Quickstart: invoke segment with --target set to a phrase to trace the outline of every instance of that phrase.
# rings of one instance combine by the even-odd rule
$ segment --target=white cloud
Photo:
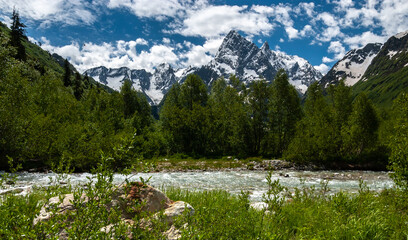
[[[325,56],[322,58],[322,62],[325,63],[333,62],[334,60]]]
[[[323,63],[322,64],[314,66],[314,68],[322,73],[323,75],[327,73],[330,69],[330,67]]]
[[[168,38],[163,38],[162,41],[164,44],[170,44],[171,40]]]
[[[354,4],[353,0],[337,0],[339,1],[334,1],[332,2],[338,6],[338,10],[342,11],[346,10],[346,9],[351,7],[355,5]]]
[[[202,46],[194,45],[189,51],[181,55],[182,58],[186,59],[183,63],[184,67],[191,66],[199,67],[200,66],[207,64],[212,58],[213,57],[209,55],[207,50]]]
[[[21,17],[36,21],[40,21],[42,27],[46,27],[55,22],[70,25],[86,24],[88,25],[93,23],[96,19],[95,14],[91,12],[91,4],[82,0],[73,0],[69,1],[63,0],[51,0],[53,1],[45,0],[0,0],[0,10],[6,13],[12,14],[11,13],[14,7],[19,13]]]
[[[368,31],[361,34],[362,35],[357,35],[350,37],[346,37],[344,40],[345,43],[349,45],[351,49],[359,48],[369,43],[382,43],[387,40],[388,37],[384,36],[377,35],[371,32]]]
[[[336,21],[335,17],[331,14],[327,12],[322,12],[324,13],[320,13],[317,17],[317,20],[322,20],[325,25],[330,27],[334,27],[338,25],[338,21]]]
[[[333,53],[335,54],[334,58],[335,60],[339,60],[343,58],[346,52],[345,49],[342,44],[338,41],[333,41],[332,43],[331,41],[329,48],[328,47],[328,52]]]
[[[223,5],[219,6],[208,6],[201,9],[188,11],[188,16],[177,26],[170,32],[179,33],[185,36],[201,36],[207,38],[217,37],[228,33],[232,29],[241,31],[247,34],[259,35],[260,34],[268,35],[272,31],[274,26],[269,20],[266,15],[250,9],[246,6],[233,6]]]
[[[306,3],[307,2],[303,2],[299,3],[299,4],[295,10],[299,13],[299,12],[303,11],[305,12],[307,16],[312,18],[315,12],[314,9],[315,5],[314,2]]]
[[[145,69],[149,71],[153,71],[153,68],[161,63],[166,62],[175,66],[180,58],[175,54],[173,48],[165,45],[157,45],[153,46],[147,51],[142,51],[138,54],[136,50],[138,45],[146,45],[147,41],[139,38],[134,41],[125,41],[121,40],[114,43],[104,43],[100,44],[86,43],[81,46],[76,42],[60,47],[51,46],[49,39],[41,38],[42,48],[50,52],[58,54],[65,58],[68,58],[73,65],[81,72],[93,67],[104,66],[111,68],[116,68],[126,66],[133,69]]]
[[[408,1],[404,0],[382,0],[380,8],[378,18],[383,29],[383,33],[388,36],[390,36],[400,32],[406,31],[408,28]]]
[[[216,38],[207,40],[204,44],[203,46],[205,50],[211,54],[211,55],[215,55],[219,48],[222,43],[223,39],[221,36],[220,38]]]
[[[291,39],[295,39],[299,37],[299,31],[291,26],[287,26],[289,27],[285,27],[285,30],[290,40]]]
[[[174,17],[181,13],[179,12],[185,8],[180,4],[178,0],[165,0],[167,1],[159,0],[109,0],[107,6],[112,9],[115,8],[125,8],[130,10],[134,14],[139,17],[154,18],[158,20],[165,20],[165,17]]]

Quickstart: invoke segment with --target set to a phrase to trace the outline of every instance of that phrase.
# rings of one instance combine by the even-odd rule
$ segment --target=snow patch
[[[402,32],[395,35],[393,36],[395,37],[399,39],[400,39],[406,36],[407,34],[408,36],[408,31],[404,32]]]
[[[108,84],[107,85],[115,90],[120,91],[120,86],[121,88],[124,77],[123,76],[120,76],[116,77],[109,77],[106,79]]]
[[[155,82],[152,78],[150,81],[151,82],[150,87],[149,89],[145,91],[145,93],[152,101],[154,105],[158,105],[162,99],[163,99],[164,95],[160,89],[156,86],[156,80]]]
[[[337,66],[335,68],[336,71],[341,71],[345,72],[345,84],[348,86],[352,86],[358,82],[361,78],[376,55],[377,54],[370,54],[361,64],[353,62],[352,62],[348,59],[339,62]]]
[[[391,60],[395,54],[396,55],[398,52],[399,51],[389,51],[387,55],[387,57],[388,55]]]
[[[250,77],[254,77],[254,78],[258,77],[258,74],[256,73],[257,72],[251,69],[244,69],[244,76],[245,78]]]

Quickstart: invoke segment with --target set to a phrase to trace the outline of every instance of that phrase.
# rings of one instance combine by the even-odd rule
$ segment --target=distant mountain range
[[[193,73],[199,75],[209,88],[213,81],[222,76],[228,78],[230,74],[234,74],[243,82],[248,85],[253,81],[262,78],[268,81],[272,81],[278,70],[284,68],[288,74],[291,84],[294,85],[300,94],[304,94],[310,84],[321,79],[322,74],[318,71],[306,60],[297,56],[288,55],[282,52],[270,50],[269,46],[266,41],[260,49],[235,31],[231,31],[224,39],[215,56],[208,64],[200,67],[190,67],[186,69],[181,69],[175,70],[168,64],[164,63],[156,67],[154,72],[151,73],[143,69],[137,70],[132,70],[125,67],[114,69],[109,69],[103,66],[90,69],[84,72],[97,81],[118,91],[124,80],[131,80],[134,88],[143,92],[148,98],[149,102],[153,105],[158,105],[172,85],[176,82],[182,83],[188,75]]]
[[[131,80],[134,88],[143,92],[147,97],[151,105],[158,105],[168,91],[175,82],[182,83],[188,75],[193,73],[199,75],[209,88],[218,77],[224,77],[228,78],[230,74],[234,74],[247,85],[261,77],[271,82],[278,70],[282,68],[287,72],[291,83],[301,95],[306,92],[311,83],[318,81],[324,89],[331,84],[336,84],[343,79],[347,85],[352,86],[354,95],[364,91],[373,102],[380,106],[389,106],[399,93],[408,89],[408,31],[394,35],[385,43],[370,43],[362,48],[349,51],[341,60],[336,63],[328,73],[324,76],[318,71],[306,60],[297,56],[291,56],[279,51],[271,51],[266,41],[260,49],[235,31],[231,31],[224,39],[215,56],[208,64],[200,67],[191,67],[175,70],[168,64],[163,63],[156,67],[153,74],[143,69],[137,70],[131,70],[125,67],[114,69],[109,69],[103,66],[87,70],[85,73],[92,77],[97,81],[118,91],[124,80]]]

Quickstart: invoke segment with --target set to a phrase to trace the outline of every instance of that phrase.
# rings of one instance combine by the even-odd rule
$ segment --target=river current
[[[114,174],[114,184],[122,184],[127,177],[131,181],[140,181],[140,177],[146,180],[150,178],[149,185],[160,188],[173,187],[190,190],[209,190],[222,189],[238,195],[241,191],[249,191],[250,195],[251,201],[256,202],[262,201],[262,196],[267,190],[266,172],[262,171],[222,171],[206,172],[201,171],[197,172],[180,172],[158,173],[140,173],[133,175],[128,175]],[[362,179],[370,190],[376,191],[380,191],[394,186],[393,182],[389,177],[387,172],[357,171],[297,171],[284,170],[273,172],[272,180],[279,179],[280,184],[290,189],[306,186],[307,187],[313,186],[320,187],[322,181],[328,181],[329,194],[341,191],[352,192],[357,192],[359,189],[359,180]],[[61,180],[56,173],[33,173],[23,172],[17,174],[17,180],[14,185],[9,185],[5,184],[0,190],[0,194],[5,193],[7,191],[12,191],[22,195],[29,194],[35,186],[45,187],[51,184],[65,184],[69,182],[74,185],[82,185],[88,182],[94,176],[89,173],[69,174],[66,178]]]

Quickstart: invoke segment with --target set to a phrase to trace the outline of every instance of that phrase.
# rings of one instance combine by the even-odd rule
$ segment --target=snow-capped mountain
[[[375,58],[381,49],[381,47],[384,45],[380,43],[370,43],[363,47],[364,48],[350,50],[343,58],[335,64],[329,72],[320,80],[320,84],[326,87],[331,84],[337,84],[343,77],[347,86],[352,86],[358,82],[362,77],[374,58]]]
[[[171,86],[173,84],[177,81],[173,69],[169,64],[164,63],[157,66],[153,74],[143,69],[139,70],[130,70],[129,68],[125,67],[113,69],[108,69],[102,66],[90,69],[84,73],[93,78],[97,81],[108,86],[113,89],[119,91],[122,85],[125,80],[130,80],[134,88],[144,93],[147,97],[150,104],[154,105],[158,105]]]
[[[304,59],[297,56],[291,56],[279,51],[272,51],[266,41],[260,49],[235,31],[231,31],[224,39],[219,49],[214,58],[206,65],[199,68],[188,68],[185,73],[196,73],[209,85],[219,77],[223,76],[228,78],[230,74],[235,74],[242,81],[247,84],[254,80],[263,78],[268,81],[272,81],[278,70],[283,68],[288,74],[291,84],[295,86],[300,93],[305,93],[308,87],[312,82],[317,81],[322,77],[321,73],[315,69],[309,62]],[[186,76],[184,73],[182,77]]]
[[[134,89],[142,91],[147,96],[150,103],[154,105],[159,104],[165,94],[176,81],[182,83],[189,74],[196,74],[200,76],[209,88],[213,81],[222,76],[228,78],[230,74],[234,74],[247,85],[251,82],[258,79],[263,78],[268,81],[272,81],[278,70],[282,68],[287,72],[291,83],[300,93],[304,94],[311,83],[318,80],[323,76],[310,63],[301,57],[288,55],[279,51],[272,51],[266,41],[260,49],[235,31],[231,31],[224,39],[220,47],[213,60],[201,67],[190,67],[176,71],[168,64],[160,64],[152,74],[144,70],[131,70],[125,67],[114,69],[108,69],[104,67],[99,67],[87,70],[85,73],[99,82],[104,84],[116,90],[119,90],[124,80],[128,79],[132,81]]]

